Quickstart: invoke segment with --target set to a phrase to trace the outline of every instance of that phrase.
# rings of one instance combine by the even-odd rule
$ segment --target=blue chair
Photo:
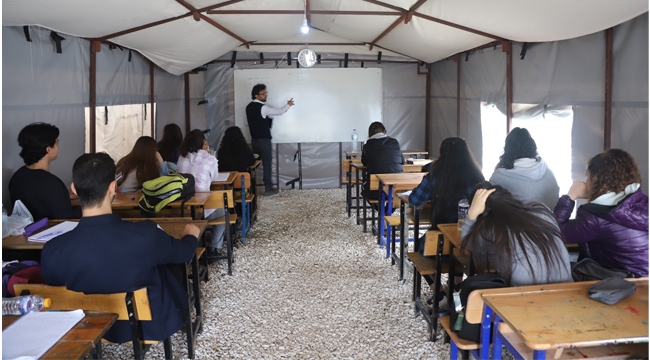
[[[250,174],[247,172],[238,172],[238,173],[233,185],[234,189],[240,191],[241,195],[236,197],[236,203],[240,205],[241,209],[240,218],[240,226],[235,229],[241,232],[241,240],[242,244],[246,244],[246,237],[249,233],[251,228],[253,215],[253,203],[255,198],[255,194],[251,189],[251,185]]]

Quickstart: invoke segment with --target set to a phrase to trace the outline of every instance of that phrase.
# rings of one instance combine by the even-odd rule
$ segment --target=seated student
[[[11,178],[8,187],[12,204],[20,199],[30,212],[35,221],[46,217],[52,219],[61,219],[80,218],[82,209],[72,207],[69,191],[62,181],[56,176],[49,172],[50,163],[58,158],[59,146],[59,129],[54,125],[43,123],[33,123],[23,128],[20,132],[18,138],[18,143],[22,149],[20,155],[26,165],[16,171]]]
[[[368,175],[365,180],[363,186],[362,195],[369,199],[375,200],[379,199],[379,190],[370,191],[370,174],[400,173],[404,171],[402,167],[405,161],[401,151],[399,141],[386,135],[386,130],[384,126],[381,122],[374,122],[369,126],[368,135],[368,141],[363,145],[361,163],[366,166],[366,171]]]
[[[195,192],[209,192],[210,188],[211,182],[217,180],[218,176],[218,160],[213,156],[208,153],[209,147],[205,138],[204,134],[201,130],[195,129],[188,133],[185,137],[180,149],[180,155],[177,166],[178,173],[188,173],[193,175],[195,179]],[[218,256],[223,247],[223,239],[225,228],[222,224],[213,228],[211,241],[208,244],[208,257]],[[204,215],[205,219],[212,220],[225,215],[224,209],[204,209]]]
[[[648,196],[643,193],[640,187],[641,178],[635,161],[629,153],[619,149],[610,149],[595,156],[589,161],[586,172],[587,177],[586,182],[575,181],[567,194],[562,196],[555,207],[554,212],[559,222],[566,242],[580,244],[580,258],[590,257],[605,268],[626,270],[638,277],[648,276]],[[579,206],[575,220],[569,220],[575,205],[575,199],[588,199],[589,203]]]
[[[485,180],[481,170],[470,151],[465,140],[457,137],[450,137],[441,142],[438,159],[431,163],[428,174],[424,176],[420,184],[409,194],[409,205],[419,207],[431,200],[433,205],[430,217],[431,229],[437,229],[437,224],[452,223],[458,222],[458,204],[463,195],[468,197],[475,185]],[[446,304],[444,292],[433,289],[437,292],[434,299],[442,304]],[[420,240],[421,247],[418,251],[422,253],[424,249],[425,235]],[[431,287],[433,285],[429,278],[425,278]],[[434,298],[426,300],[429,304],[433,303]]]
[[[118,215],[111,214],[111,202],[116,193],[115,163],[107,153],[82,154],[74,163],[72,189],[79,197],[84,214],[76,228],[49,241],[43,246],[41,271],[46,283],[55,286],[65,285],[70,290],[92,294],[104,294],[131,291],[147,286],[153,321],[142,321],[143,337],[150,340],[163,340],[178,331],[183,325],[183,310],[188,308],[188,296],[178,277],[181,267],[193,257],[198,245],[199,230],[195,225],[186,224],[183,238],[178,240],[165,233],[153,222],[148,220],[139,222],[122,221]],[[132,340],[130,327],[127,320],[116,322],[103,337],[110,341],[120,343]]]
[[[248,145],[240,128],[236,126],[233,126],[226,129],[217,153],[218,164],[221,171],[231,171],[246,172],[256,161],[250,146]]]
[[[536,144],[527,129],[515,127],[508,135],[505,141],[504,152],[489,181],[495,185],[501,185],[516,198],[524,202],[540,202],[553,210],[559,196],[559,187],[552,171],[538,154]]]
[[[461,248],[470,250],[478,272],[496,271],[507,280],[510,286],[521,286],[554,283],[572,282],[570,259],[562,238],[562,234],[552,213],[546,206],[538,202],[524,203],[500,186],[485,182],[477,186],[463,227]]]
[[[165,161],[170,172],[176,172],[176,166],[180,153],[179,151],[183,138],[182,132],[179,126],[173,123],[169,123],[163,128],[162,139],[157,143],[158,151],[164,161]]]
[[[164,162],[161,156],[156,149],[156,143],[154,139],[148,136],[141,136],[136,142],[131,152],[117,162],[117,169],[118,179],[117,184],[119,192],[133,192],[141,190],[144,182],[169,174],[166,162]],[[121,179],[118,175],[121,174]]]

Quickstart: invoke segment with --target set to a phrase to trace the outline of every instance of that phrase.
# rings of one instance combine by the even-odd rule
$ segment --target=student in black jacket
[[[82,209],[72,207],[68,187],[57,177],[49,172],[50,163],[57,159],[59,150],[59,130],[56,126],[45,123],[32,123],[21,130],[18,137],[18,143],[22,149],[20,155],[25,164],[13,174],[8,186],[12,204],[17,200],[21,200],[30,212],[35,221],[47,217],[51,219],[61,219],[80,218]]]
[[[362,163],[367,167],[366,169],[368,176],[364,181],[362,195],[370,199],[379,199],[379,191],[369,191],[369,180],[371,174],[399,173],[403,172],[402,166],[405,162],[401,151],[399,141],[386,135],[386,130],[384,126],[381,122],[373,122],[369,127],[368,139],[363,147],[362,154]]]

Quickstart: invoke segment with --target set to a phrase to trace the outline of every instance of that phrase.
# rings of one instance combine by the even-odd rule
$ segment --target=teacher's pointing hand
[[[287,101],[287,103],[289,106],[293,106],[294,105],[293,98],[291,98],[291,99]]]

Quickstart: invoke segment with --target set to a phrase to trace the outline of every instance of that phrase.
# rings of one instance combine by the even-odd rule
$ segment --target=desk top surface
[[[139,192],[132,193],[120,193],[116,195],[111,204],[112,209],[116,210],[129,209],[134,209],[138,208],[138,202],[143,193]],[[203,206],[212,192],[198,192],[184,203],[187,206]],[[179,208],[182,202],[181,200],[177,200],[167,205],[167,207],[174,208]],[[80,200],[76,199],[72,201],[72,206],[80,206]],[[228,178],[232,177],[231,183],[233,182],[237,172],[233,172]],[[224,184],[228,181],[224,182],[215,182],[220,184]]]
[[[133,219],[125,218],[124,221],[137,221],[150,220],[156,223],[168,234],[180,240],[186,223],[191,223],[199,227],[200,231],[199,239],[201,237],[207,226],[207,220],[193,220],[189,219],[180,221],[176,220],[170,221],[163,218],[153,218],[147,219],[143,218]],[[41,250],[45,243],[43,242],[38,242],[28,241],[28,237],[23,235],[18,236],[10,236],[2,239],[2,248],[10,250]],[[53,226],[57,221],[49,223]]]
[[[402,154],[405,155],[426,155],[430,154],[426,151],[420,150],[401,150]]]
[[[392,174],[377,174],[376,176],[380,184],[387,185],[392,185],[393,191],[402,191],[411,190],[419,185],[426,173],[394,173]],[[388,186],[384,190],[387,194],[389,190]]]
[[[85,311],[85,316],[52,347],[40,358],[41,360],[54,359],[82,359],[94,349],[94,344],[98,342],[117,319],[117,314]],[[20,318],[20,316],[4,315],[2,318],[2,326],[3,330]]]
[[[631,296],[613,305],[607,305],[588,298],[587,291],[592,282],[570,288],[550,291],[532,291],[524,293],[494,294],[484,294],[483,299],[524,341],[529,348],[537,350],[545,350],[566,347],[575,347],[596,346],[617,343],[648,343],[648,278],[633,280],[637,287],[636,292]]]

